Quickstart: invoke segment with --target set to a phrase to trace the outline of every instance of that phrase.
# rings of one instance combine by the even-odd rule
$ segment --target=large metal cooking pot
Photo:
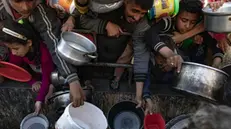
[[[53,93],[53,94],[49,99],[50,104],[52,104],[52,107],[55,112],[59,115],[60,115],[64,112],[65,108],[69,105],[70,101],[70,96],[69,98],[70,91],[68,90],[64,90],[66,91],[60,91]]]
[[[223,6],[218,9],[219,10],[214,11],[208,6],[204,8],[203,7],[204,17],[204,21],[205,29],[208,31],[217,32],[215,33],[220,33],[231,32],[231,2],[227,2],[223,4]]]
[[[117,0],[110,3],[105,4],[95,1],[91,0],[93,1],[90,1],[89,8],[94,12],[101,13],[105,13],[110,12],[117,9],[123,5],[123,0]]]
[[[95,59],[97,58],[96,51],[96,46],[87,38],[86,37],[74,32],[64,32],[61,34],[61,38],[59,44],[57,48],[58,53],[63,59],[72,64],[77,65],[82,65],[85,63],[89,62],[93,59]]]
[[[175,89],[184,93],[191,94],[200,97],[204,98],[205,100],[209,100],[212,102],[219,102],[224,87],[226,83],[229,76],[228,74],[221,70],[208,66],[196,63],[188,62],[183,62],[182,66],[181,71],[176,77],[174,80],[175,81],[173,87]]]
[[[191,114],[183,114],[181,115],[176,117],[169,121],[166,125],[166,129],[183,129],[187,128],[190,122],[190,120]]]
[[[58,71],[53,71],[51,74],[51,83],[55,86],[65,85],[67,83],[65,78],[58,73]]]

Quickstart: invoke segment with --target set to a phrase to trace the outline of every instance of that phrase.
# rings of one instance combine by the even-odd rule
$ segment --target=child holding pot
[[[4,21],[3,27],[2,28],[0,32],[1,33],[0,40],[8,47],[11,52],[9,55],[9,62],[21,66],[25,64],[29,66],[33,71],[35,73],[32,78],[28,83],[32,86],[32,90],[38,93],[35,104],[35,113],[37,114],[41,111],[42,105],[45,101],[46,96],[49,90],[49,87],[51,83],[50,78],[51,73],[54,69],[54,64],[53,64],[51,56],[45,44],[41,42],[40,41],[35,34],[32,28],[26,24],[21,24],[14,22],[7,20],[9,21]]]

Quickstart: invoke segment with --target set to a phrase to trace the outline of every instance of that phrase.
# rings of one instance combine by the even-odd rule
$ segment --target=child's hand
[[[136,100],[137,104],[136,108],[141,108],[143,105],[143,100],[142,96],[136,96]]]
[[[52,94],[54,90],[54,86],[51,84],[50,84],[48,93],[47,94],[45,98],[45,104],[48,104],[48,101]]]
[[[229,42],[228,39],[224,38],[221,38],[223,39],[216,41],[218,42],[217,45],[218,49],[219,48],[224,52],[226,52],[229,46]],[[228,38],[228,37],[227,36],[227,38]]]
[[[39,91],[41,87],[41,82],[35,82],[32,86],[32,91],[35,92],[39,92]]]
[[[73,30],[75,26],[75,18],[72,16],[70,16],[66,22],[62,25],[61,31],[64,32]]]
[[[203,37],[199,35],[196,35],[196,37],[195,35],[193,39],[194,43],[199,44],[199,45],[203,43]]]
[[[217,58],[214,58],[212,67],[218,68],[220,64],[222,61],[223,60],[219,57],[215,57]]]
[[[42,108],[42,102],[40,101],[36,101],[35,106],[35,110],[34,114],[37,115],[39,114]]]
[[[210,8],[214,11],[215,11],[221,7],[224,3],[224,0],[220,0],[222,1],[211,2],[208,4]]]
[[[107,34],[109,37],[119,37],[121,33],[123,33],[122,29],[121,29],[119,25],[118,27],[118,25],[111,22],[108,22],[106,26]]]
[[[145,110],[145,115],[150,114],[154,113],[153,112],[153,103],[151,99],[152,98],[148,98],[146,99]]]
[[[86,100],[86,98],[84,94],[83,89],[81,87],[80,83],[77,81],[70,83],[70,97],[72,102],[73,102],[72,106],[74,107],[78,107],[84,104],[84,100]]]

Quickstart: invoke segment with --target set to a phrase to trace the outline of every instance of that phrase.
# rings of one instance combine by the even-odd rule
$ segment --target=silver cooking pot
[[[181,92],[194,95],[200,97],[204,98],[205,100],[209,100],[212,102],[219,102],[219,100],[223,93],[223,89],[226,83],[229,76],[228,74],[221,70],[208,66],[196,63],[188,62],[183,62],[182,65],[181,72],[176,76],[174,85],[173,86],[174,89]]]
[[[64,32],[61,34],[61,38],[59,43],[57,47],[57,51],[60,56],[65,60],[70,63],[76,65],[82,65],[89,62],[93,59],[96,59],[97,57],[96,51],[97,49],[93,42],[91,41],[87,38],[86,37],[74,32]]]
[[[70,91],[68,90],[64,90],[66,91],[60,91],[53,93],[51,97],[49,99],[49,103],[52,104],[52,107],[55,112],[59,115],[61,115],[64,111],[66,107],[70,104],[70,99],[69,95],[70,97]]]
[[[227,33],[231,32],[231,2],[225,2],[218,10],[214,11],[208,6],[204,8],[203,9],[204,17],[204,21],[205,29],[208,31],[210,31],[218,33]]]
[[[100,1],[99,2],[95,1],[91,0],[89,4],[89,8],[94,12],[101,13],[105,13],[110,12],[117,9],[123,5],[123,0],[119,0],[113,1],[109,3],[105,4],[106,3],[99,3],[103,1],[98,0]],[[105,1],[107,0],[103,0]]]

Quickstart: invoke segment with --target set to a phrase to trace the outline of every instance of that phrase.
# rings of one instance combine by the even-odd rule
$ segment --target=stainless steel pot
[[[93,59],[96,59],[97,57],[96,50],[96,46],[87,38],[77,33],[73,32],[64,32],[61,34],[61,38],[58,46],[57,47],[57,51],[60,56],[65,60],[70,63],[76,65],[82,65],[85,63],[89,62]]]
[[[204,17],[204,21],[205,29],[208,31],[210,31],[218,33],[227,33],[231,32],[231,2],[226,2],[228,3],[224,3],[222,7],[220,7],[217,11],[213,11],[210,7],[206,6],[208,7],[203,8]]]
[[[64,112],[65,108],[69,105],[70,101],[70,96],[69,98],[70,91],[68,90],[64,90],[66,91],[60,91],[53,93],[53,94],[49,99],[50,104],[52,104],[52,107],[55,112],[60,115]]]
[[[51,83],[55,86],[65,85],[66,81],[64,77],[59,74],[58,71],[53,71],[51,74]]]
[[[189,126],[191,114],[184,114],[179,116],[178,116],[169,121],[166,125],[166,129],[184,129]]]
[[[96,1],[90,1],[89,7],[93,12],[102,13],[106,13],[114,10],[117,9],[123,5],[123,0],[118,0],[114,1],[110,3],[105,4],[101,3],[99,3],[103,1],[98,2]]]
[[[185,93],[201,97],[206,99],[207,100],[211,100],[211,102],[219,102],[220,96],[226,83],[229,76],[228,74],[221,70],[208,66],[200,64],[189,62],[184,62],[182,65],[181,71],[176,77],[175,82],[173,86],[173,88],[184,93]]]

